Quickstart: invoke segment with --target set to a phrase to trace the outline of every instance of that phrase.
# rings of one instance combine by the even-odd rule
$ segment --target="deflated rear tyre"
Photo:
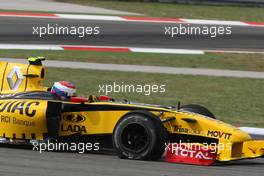
[[[117,152],[119,157],[124,159],[145,160],[156,160],[160,158],[163,153],[165,149],[165,144],[167,141],[167,132],[162,123],[158,118],[148,112],[144,114],[142,113],[132,113],[125,116],[118,124],[115,129],[113,136],[113,144]]]

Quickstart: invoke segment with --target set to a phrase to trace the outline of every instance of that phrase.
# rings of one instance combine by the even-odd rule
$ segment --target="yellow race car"
[[[215,119],[214,115],[210,111],[204,107],[199,105],[189,105],[173,107],[169,107],[136,103],[131,103],[128,101],[117,101],[112,99],[108,101],[74,102],[61,101],[54,98],[47,87],[42,86],[42,82],[45,78],[45,69],[42,65],[43,58],[33,58],[28,59],[30,64],[25,64],[5,62],[0,62],[0,133],[1,141],[5,141],[11,143],[18,141],[28,142],[32,140],[42,141],[48,138],[57,139],[61,141],[87,141],[99,142],[101,147],[113,147],[117,153],[119,157],[128,159],[151,160],[156,160],[160,158],[166,149],[168,154],[173,154],[178,158],[184,157],[189,159],[192,158],[197,160],[208,159],[208,152],[215,151],[213,161],[228,161],[247,158],[255,158],[264,156],[264,141],[260,140],[253,140],[249,134],[235,127]],[[200,147],[210,146],[206,149],[193,149],[193,147],[170,149],[176,143],[178,147],[184,144],[194,144]]]

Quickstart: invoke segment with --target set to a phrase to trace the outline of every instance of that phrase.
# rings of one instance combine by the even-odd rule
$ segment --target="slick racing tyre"
[[[184,111],[191,112],[203,115],[211,118],[216,119],[215,115],[206,108],[200,105],[194,104],[187,104],[189,105],[185,105],[180,108],[181,111]]]
[[[164,152],[165,148],[165,144],[167,141],[167,132],[162,123],[159,119],[152,114],[148,112],[142,111],[144,112],[138,112],[130,113],[121,119],[121,120],[117,125],[114,132],[113,137],[113,144],[117,152],[119,157],[124,159],[145,160],[155,160],[159,159]]]

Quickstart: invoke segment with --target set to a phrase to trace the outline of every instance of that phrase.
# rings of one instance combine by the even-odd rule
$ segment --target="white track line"
[[[256,135],[260,135],[264,136],[264,129],[262,128],[247,127],[240,127],[238,128],[250,134]]]
[[[57,16],[64,19],[75,19],[90,20],[97,20],[101,21],[99,20],[106,21],[123,21],[125,20],[121,17],[117,16],[110,16],[94,15],[79,15],[63,14],[56,14],[56,16]]]
[[[192,19],[182,19],[184,22],[192,24],[202,24],[217,25],[223,25],[238,26],[249,26],[249,24],[245,23],[246,22],[234,21],[230,21],[214,20],[208,20]]]
[[[0,49],[11,49],[26,50],[64,50],[63,48],[57,45],[41,45],[25,44],[0,44]]]
[[[0,17],[26,17],[37,18],[66,19],[71,19],[90,20],[94,20],[113,21],[134,22],[142,22],[147,23],[145,22],[160,23],[177,23],[194,24],[215,25],[221,25],[240,26],[249,26],[260,27],[264,27],[264,22],[249,22],[235,21],[213,20],[194,19],[172,18],[159,18],[139,17],[119,16],[115,16],[95,15],[75,14],[45,13],[41,13],[21,12],[0,12]]]
[[[132,52],[136,52],[151,53],[157,53],[174,54],[204,54],[206,53],[202,50],[198,50],[184,49],[170,49],[154,48],[129,48]]]
[[[82,45],[48,45],[42,44],[44,45],[32,44],[0,44],[0,49],[7,49],[28,50],[65,50],[86,51],[99,51],[104,52],[102,51],[109,52],[125,52],[146,53],[151,53],[172,54],[204,54],[211,53],[215,54],[228,53],[233,53],[252,54],[264,54],[264,52],[252,51],[239,51],[219,50],[204,50],[184,49],[176,49],[156,48],[149,48],[129,47],[109,46],[102,46]]]

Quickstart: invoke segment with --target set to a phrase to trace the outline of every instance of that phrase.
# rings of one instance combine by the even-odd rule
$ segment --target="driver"
[[[90,95],[89,98],[83,97],[77,97],[76,94],[76,87],[74,83],[66,81],[61,81],[59,82],[55,82],[51,89],[51,93],[59,100],[73,102],[77,102],[75,103],[82,102],[80,103],[89,102],[105,101],[109,101],[113,99],[112,98],[107,96],[100,96],[98,97],[94,95]]]
[[[62,81],[60,82],[55,82],[51,89],[51,93],[58,99],[64,101],[71,101],[71,98],[76,96],[76,85],[75,87],[74,83],[66,81]]]

